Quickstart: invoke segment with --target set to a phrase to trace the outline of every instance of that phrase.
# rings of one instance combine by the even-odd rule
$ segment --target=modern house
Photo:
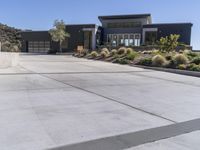
[[[162,37],[165,37],[171,34],[179,34],[180,36],[179,42],[183,43],[190,46],[191,40],[191,35],[192,23],[175,23],[157,24],[153,24],[151,14],[138,14],[134,15],[126,15],[104,16],[99,16],[99,19],[102,25],[103,26],[99,26],[95,24],[66,25],[66,30],[71,36],[64,41],[62,45],[62,52],[71,52],[78,48],[76,46],[82,46],[86,49],[95,49],[99,46],[104,45],[109,45],[113,47],[122,46],[130,46],[153,45],[158,40]],[[21,33],[22,35],[22,52],[36,52],[36,53],[52,51],[56,52],[59,48],[59,44],[51,40],[51,37],[48,31],[25,31]]]

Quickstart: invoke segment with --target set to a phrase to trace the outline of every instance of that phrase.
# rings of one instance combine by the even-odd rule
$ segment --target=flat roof
[[[189,25],[193,26],[193,24],[189,22],[184,22],[186,23],[161,23],[149,24],[143,25],[143,27],[147,27],[158,26],[173,25]]]
[[[34,33],[32,32],[36,33],[39,33],[44,32],[42,33],[47,32],[49,31],[47,30],[23,30],[19,32],[24,33]]]
[[[97,17],[100,19],[98,20],[103,20],[118,19],[133,19],[142,18],[146,18],[151,17],[151,14],[147,13],[149,14],[136,14],[122,15],[117,15],[105,16],[101,16]]]

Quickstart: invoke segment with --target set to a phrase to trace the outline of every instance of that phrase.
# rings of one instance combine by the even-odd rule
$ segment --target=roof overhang
[[[104,16],[100,16],[98,17],[101,22],[104,20],[110,20],[125,19],[134,19],[145,18],[149,19],[150,23],[151,21],[151,14],[131,14],[129,15],[118,15]]]

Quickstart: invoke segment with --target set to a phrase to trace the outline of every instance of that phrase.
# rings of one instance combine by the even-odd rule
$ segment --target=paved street
[[[81,150],[106,150],[119,150],[117,149],[136,150],[199,150],[200,128],[200,80],[199,78],[149,70],[97,61],[75,58],[71,56],[37,55],[20,55],[20,65],[12,68],[0,69],[0,149],[3,150],[41,150],[45,149],[62,150],[80,149]],[[103,146],[97,148],[96,145]]]

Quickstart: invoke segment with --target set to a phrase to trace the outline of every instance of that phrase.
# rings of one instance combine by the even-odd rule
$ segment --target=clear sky
[[[0,22],[8,25],[22,29],[43,30],[51,29],[54,19],[62,19],[68,24],[89,23],[93,23],[100,24],[97,16],[102,15],[134,14],[145,13],[151,13],[153,18],[153,22],[156,23],[184,22],[190,22],[194,24],[192,32],[192,44],[194,48],[200,50],[200,0],[6,0],[2,0],[0,6]]]

